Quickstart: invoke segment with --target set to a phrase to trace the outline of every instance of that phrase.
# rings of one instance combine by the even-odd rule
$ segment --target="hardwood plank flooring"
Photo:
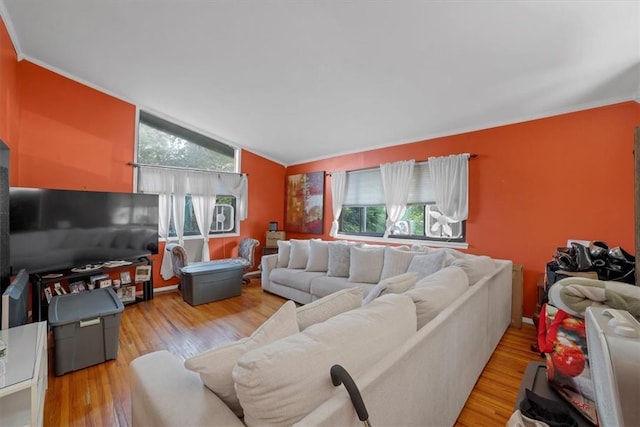
[[[49,333],[49,386],[46,396],[44,426],[131,426],[131,420],[129,363],[138,356],[164,348],[183,359],[215,346],[249,335],[274,312],[286,300],[262,291],[259,280],[253,280],[251,284],[244,286],[242,296],[193,307],[184,302],[178,290],[157,294],[153,300],[128,306],[121,316],[118,359],[57,377],[54,373],[53,333]],[[455,426],[503,426],[510,415],[524,370],[529,361],[539,357],[528,350],[535,337],[534,326],[524,325],[523,329],[509,328],[478,382]]]

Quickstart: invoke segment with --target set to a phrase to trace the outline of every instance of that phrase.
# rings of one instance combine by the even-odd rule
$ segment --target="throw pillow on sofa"
[[[406,272],[410,263],[415,255],[423,255],[424,253],[411,251],[401,248],[389,247],[384,248],[384,257],[383,266],[380,278],[382,280],[402,274]]]
[[[291,244],[289,241],[285,241],[279,240],[277,242],[278,250],[276,268],[287,268],[289,261],[291,248]]]
[[[418,329],[421,328],[434,318],[445,308],[466,291],[469,287],[469,281],[465,272],[460,267],[450,266],[442,269],[435,273],[420,280],[416,283],[415,287],[405,292],[404,295],[408,296],[413,300],[416,310]]]
[[[417,272],[419,277],[418,280],[436,272],[442,268],[448,266],[456,258],[444,251],[433,251],[425,255],[417,255],[413,257],[407,269],[407,272]]]
[[[356,379],[367,369],[403,344],[410,337],[416,333],[416,319],[415,309],[411,299],[403,295],[391,294],[382,296],[367,306],[337,315],[324,322],[313,325],[303,331],[247,353],[241,357],[233,371],[237,393],[244,410],[246,426],[288,426],[297,422],[337,392],[330,380],[330,367],[339,363]]]
[[[350,248],[356,243],[337,241],[335,242],[328,242],[328,262],[327,277],[349,277],[350,259]]]
[[[384,247],[371,247],[361,248],[353,245],[350,249],[350,264],[348,281],[359,283],[379,283],[383,265],[384,253]]]
[[[186,360],[184,365],[188,369],[199,373],[205,386],[211,390],[239,417],[243,417],[243,411],[236,394],[232,375],[232,371],[238,359],[248,351],[265,345],[282,338],[299,332],[296,314],[296,307],[294,301],[287,301],[249,337],[205,351]]]
[[[308,259],[305,270],[315,272],[326,272],[328,268],[328,260],[329,256],[328,251],[328,242],[325,241],[313,239],[309,241],[309,248]]]
[[[467,257],[454,260],[451,265],[461,267],[465,272],[469,279],[469,284],[472,285],[479,281],[481,278],[495,270],[495,263],[493,259],[487,256],[480,256],[468,255]]]
[[[389,293],[403,293],[415,286],[418,278],[418,273],[413,272],[406,273],[382,280],[371,290],[362,302],[363,306],[368,304],[375,299],[384,294]]]
[[[309,250],[309,240],[299,240],[294,239],[290,240],[291,246],[291,250],[290,254],[289,261],[287,268],[292,269],[304,269],[307,265]]]
[[[322,322],[334,316],[361,306],[364,292],[361,287],[354,287],[335,292],[312,302],[299,307],[296,310],[298,325],[301,332],[311,325]]]

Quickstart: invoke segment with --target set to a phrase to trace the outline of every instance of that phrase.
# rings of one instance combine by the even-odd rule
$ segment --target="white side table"
[[[43,421],[45,394],[48,382],[47,355],[47,322],[39,322],[0,331],[0,337],[7,346],[7,355],[0,360],[0,364],[4,364],[4,375],[0,373],[0,425],[14,426],[18,425],[43,426]]]

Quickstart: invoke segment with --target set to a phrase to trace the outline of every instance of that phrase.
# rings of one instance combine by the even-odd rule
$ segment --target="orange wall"
[[[413,158],[423,160],[430,156],[467,152],[476,153],[479,157],[470,161],[470,211],[467,223],[467,238],[470,253],[484,254],[497,258],[510,259],[525,267],[524,315],[530,317],[535,309],[537,276],[543,272],[556,247],[566,245],[567,239],[604,240],[612,246],[621,246],[630,252],[634,252],[634,169],[633,142],[634,128],[640,125],[640,104],[633,102],[619,104],[484,130],[348,155],[292,166],[287,169],[287,175],[316,171],[349,170],[375,166],[381,163]],[[332,220],[330,178],[326,178],[324,237],[327,240]],[[310,237],[291,234],[287,237]]]
[[[21,108],[18,166],[19,174],[13,185],[35,187],[131,192],[133,188],[133,178],[132,167],[126,164],[133,161],[135,130],[135,106],[78,83],[27,61],[18,62],[18,77]]]
[[[0,112],[0,139],[13,149],[17,148],[17,139],[16,135],[18,130],[19,108],[17,90],[17,56],[3,21],[0,18]],[[17,169],[11,167],[10,172],[12,179],[17,173]]]
[[[15,51],[3,25],[0,25],[0,101],[5,108],[0,116],[0,136],[11,147],[10,184],[14,186],[129,192],[133,191],[133,168],[126,164],[134,161],[135,132],[135,106],[57,74],[25,60],[17,62]],[[258,238],[263,246],[269,221],[276,220],[282,222],[285,167],[246,151],[242,151],[242,172],[249,174],[249,218],[241,223],[241,236],[234,238],[218,238],[210,240],[211,257],[218,258],[236,255],[239,238],[247,236]],[[177,279],[165,281],[159,276],[160,256],[154,256],[154,287],[177,283]],[[164,243],[158,249],[164,252]]]

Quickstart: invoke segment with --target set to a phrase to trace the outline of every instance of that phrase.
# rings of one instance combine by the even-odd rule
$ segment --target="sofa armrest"
[[[175,426],[179,425],[236,426],[245,426],[228,407],[211,391],[204,386],[198,374],[187,370],[183,365],[182,361],[167,351],[158,351],[138,357],[129,364],[132,375],[131,395],[132,421],[132,426]]]
[[[269,277],[272,270],[276,267],[277,261],[277,254],[268,255],[262,256],[261,263],[261,285],[263,290],[271,291],[271,289]]]

